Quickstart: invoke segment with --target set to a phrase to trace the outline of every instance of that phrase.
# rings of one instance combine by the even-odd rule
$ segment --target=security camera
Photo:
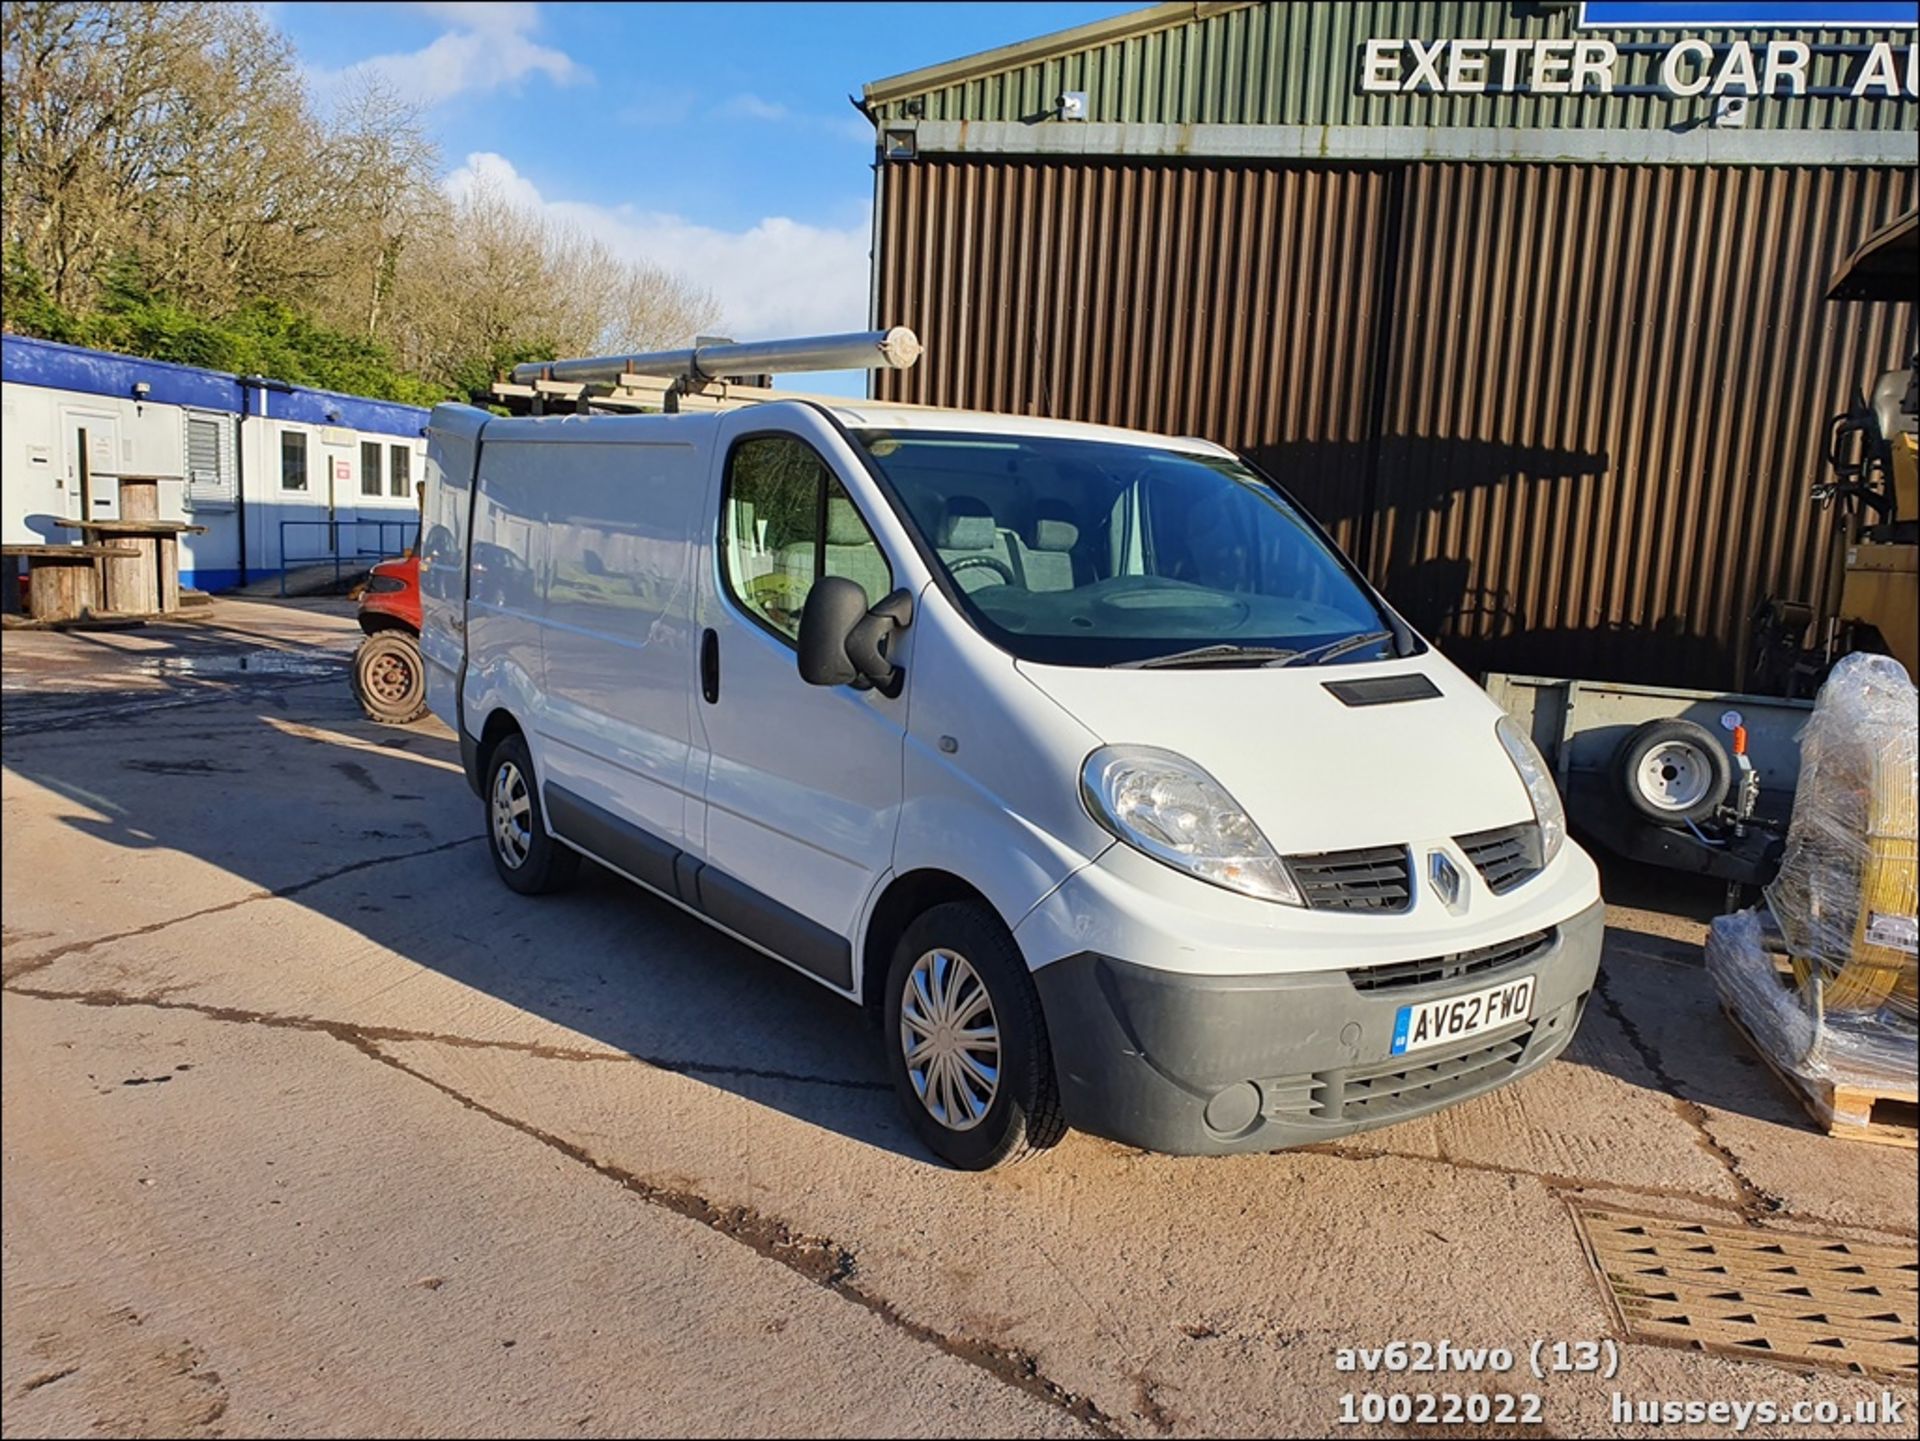
[[[1744,127],[1747,123],[1747,116],[1752,97],[1742,94],[1728,94],[1716,104],[1710,122],[1716,127]]]
[[[1088,117],[1088,107],[1086,91],[1069,91],[1058,95],[1056,102],[1058,119],[1085,121]]]

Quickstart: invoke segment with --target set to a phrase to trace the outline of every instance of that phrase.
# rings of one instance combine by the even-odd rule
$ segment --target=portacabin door
[[[697,744],[703,745],[702,824],[696,832],[698,906],[715,920],[841,990],[854,986],[852,937],[868,898],[890,864],[901,796],[905,720],[912,682],[894,699],[867,688],[809,686],[798,676],[796,642],[802,606],[813,580],[822,574],[851,577],[877,602],[900,584],[898,561],[878,539],[865,475],[830,461],[843,444],[825,418],[789,412],[775,429],[757,407],[722,416],[701,594],[695,704]]]
[[[62,408],[63,462],[60,487],[69,517],[94,522],[118,517],[118,477],[122,465],[118,415],[111,412],[68,406]]]

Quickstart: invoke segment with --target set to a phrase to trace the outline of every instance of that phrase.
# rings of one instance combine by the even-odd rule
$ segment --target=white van
[[[902,1106],[925,1144],[956,1167],[989,1168],[1055,1142],[1069,1126],[1162,1152],[1218,1154],[1309,1144],[1426,1113],[1539,1069],[1571,1040],[1596,974],[1603,920],[1595,866],[1566,836],[1562,806],[1537,749],[1474,683],[1420,640],[1283,491],[1224,448],[1089,425],[860,403],[776,401],[720,413],[506,418],[448,404],[430,420],[422,579],[430,706],[457,734],[502,881],[523,894],[557,889],[587,856],[871,1011]]]

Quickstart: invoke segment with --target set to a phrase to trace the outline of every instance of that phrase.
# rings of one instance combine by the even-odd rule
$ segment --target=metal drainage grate
[[[1912,1377],[1917,1368],[1916,1293],[1920,1270],[1913,1248],[1731,1226],[1573,1205],[1573,1214],[1591,1260],[1628,1337],[1793,1365],[1814,1365]]]

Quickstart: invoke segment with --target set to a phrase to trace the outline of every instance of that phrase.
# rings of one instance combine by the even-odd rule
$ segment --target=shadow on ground
[[[212,626],[149,631],[139,653],[103,650],[100,669],[78,679],[8,659],[5,769],[72,802],[65,825],[127,851],[176,851],[298,904],[383,950],[613,1050],[707,1082],[866,1144],[929,1161],[898,1115],[866,1018],[820,987],[593,865],[566,896],[523,899],[498,884],[483,845],[481,805],[463,783],[455,741],[433,723],[396,731],[363,720],[346,684],[349,632],[328,649],[264,644],[255,631]],[[1675,1093],[1774,1122],[1803,1120],[1720,1017],[1695,938],[1613,927],[1587,1026],[1618,1025],[1630,1046],[1574,1044],[1567,1061],[1614,1073],[1630,1085]],[[1637,902],[1704,920],[1718,888],[1624,864],[1608,868]],[[169,920],[197,909],[191,894],[170,900]]]

